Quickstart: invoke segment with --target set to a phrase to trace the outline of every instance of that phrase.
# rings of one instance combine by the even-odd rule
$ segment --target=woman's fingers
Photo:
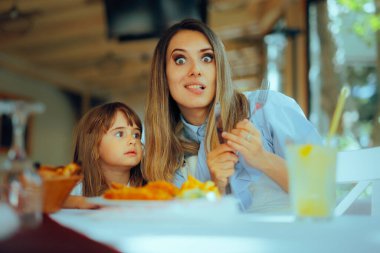
[[[212,154],[214,156],[218,156],[225,153],[234,153],[235,151],[229,146],[225,144],[222,144],[220,145],[208,154]]]
[[[235,163],[231,161],[227,162],[221,163],[215,163],[212,167],[208,167],[210,168],[211,179],[214,181],[218,188],[221,194],[224,194],[227,186],[229,182],[228,178],[233,175],[235,171],[234,167]]]
[[[257,136],[245,131],[234,129],[230,133],[224,132],[222,136],[227,140],[227,144],[234,150],[238,151],[242,151],[241,149],[237,149],[237,146],[231,144],[237,144],[241,146],[243,146],[249,149],[249,146],[255,145],[261,145],[261,136]]]
[[[263,147],[260,133],[254,126],[251,122],[245,119],[237,123],[235,128],[228,132],[223,132],[222,135],[225,139],[228,146],[232,149],[238,152],[245,160],[249,164],[254,167],[260,164],[262,159],[263,152],[265,151]]]
[[[235,165],[238,160],[238,156],[233,152],[234,150],[226,144],[222,144],[207,155],[207,161],[208,167],[210,171],[211,177],[212,179],[218,187],[219,191],[224,194],[226,186],[228,185],[228,178],[234,174],[235,170]]]
[[[237,126],[228,133],[223,131],[222,135],[224,139],[225,138],[232,141],[237,142],[242,144],[243,140],[245,140],[249,142],[251,141],[253,137],[259,137],[261,136],[260,132],[256,129],[252,123],[246,119],[240,121],[235,125]]]
[[[210,152],[208,153],[207,158],[208,161],[218,160],[223,161],[236,161],[237,163],[238,157],[235,153],[235,150],[230,147],[230,146],[226,144],[222,144]]]
[[[249,119],[245,119],[241,121],[240,121],[236,124],[235,129],[243,130],[244,131],[252,134],[258,136],[256,135],[260,135],[260,133],[253,124],[253,123],[248,120]]]

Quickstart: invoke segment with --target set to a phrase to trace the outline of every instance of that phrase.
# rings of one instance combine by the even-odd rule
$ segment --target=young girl
[[[140,165],[143,150],[141,140],[142,125],[140,120],[136,113],[130,108],[124,104],[119,102],[115,102],[98,106],[92,109],[84,115],[78,124],[75,141],[75,149],[73,161],[82,165],[83,180],[74,188],[65,204],[66,208],[90,208],[95,207],[85,201],[85,198],[77,196],[93,197],[102,195],[109,187],[112,182],[119,183],[130,186],[142,186],[144,183],[142,176]]]

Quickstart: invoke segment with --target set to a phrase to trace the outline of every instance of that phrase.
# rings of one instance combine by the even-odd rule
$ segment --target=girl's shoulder
[[[81,181],[79,182],[78,182],[74,188],[72,190],[70,194],[71,195],[77,196],[81,196],[83,195],[82,192],[83,185]]]

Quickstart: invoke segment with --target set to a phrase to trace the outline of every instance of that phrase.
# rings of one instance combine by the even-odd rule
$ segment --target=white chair
[[[371,215],[376,216],[380,216],[380,147],[372,147],[374,148],[369,148],[357,150],[339,152],[337,158],[337,172],[336,177],[337,183],[357,183],[352,189],[335,208],[335,215],[343,215],[364,190],[372,183],[371,211]]]

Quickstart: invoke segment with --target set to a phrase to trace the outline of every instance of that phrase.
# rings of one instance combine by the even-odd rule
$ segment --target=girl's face
[[[134,123],[133,126],[128,125],[128,122],[123,112],[118,111],[114,117],[114,121],[110,128],[103,136],[100,142],[99,147],[99,152],[101,163],[102,169],[117,170],[129,170],[135,166],[141,161],[142,155],[141,130]]]
[[[215,96],[216,80],[216,68],[214,58],[214,53],[212,47],[205,36],[201,33],[197,31],[183,30],[173,36],[168,46],[166,57],[166,74],[169,86],[170,93],[184,116],[188,113],[192,114],[197,111],[206,115],[209,106]]]

